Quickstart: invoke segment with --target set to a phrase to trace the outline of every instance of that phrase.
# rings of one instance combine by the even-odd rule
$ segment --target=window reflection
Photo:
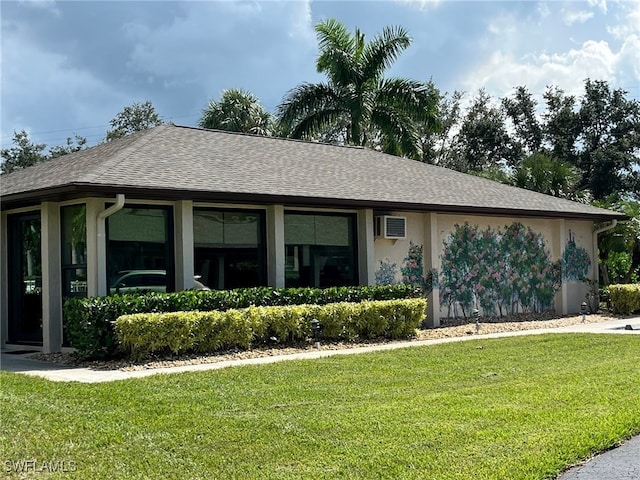
[[[354,215],[285,213],[285,248],[286,252],[285,275],[285,286],[290,287],[322,287],[356,285],[358,281],[356,271],[356,255],[354,221]]]
[[[129,293],[149,291],[172,291],[174,286],[173,277],[173,239],[171,209],[167,207],[146,206],[124,207],[107,219],[107,264],[109,293]],[[134,286],[130,278],[147,281],[150,277],[163,279],[160,281],[154,281],[153,285],[142,284]]]
[[[199,282],[213,289],[229,289],[265,285],[265,268],[264,213],[260,211],[227,211],[208,209],[194,209],[194,271]]]
[[[86,220],[86,205],[80,204],[61,208],[62,252],[62,265],[63,297],[87,297],[87,265]]]

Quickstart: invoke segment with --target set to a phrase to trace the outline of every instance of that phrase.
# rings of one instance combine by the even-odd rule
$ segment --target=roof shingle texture
[[[269,137],[263,137],[169,125],[164,125],[106,143],[10,174],[0,176],[0,198],[27,192],[74,185],[141,188],[145,189],[238,194],[317,199],[334,204],[353,201],[415,207],[423,205],[432,211],[436,205],[446,211],[494,208],[526,214],[565,213],[572,217],[621,218],[618,213],[514,187],[447,169],[356,147],[344,147]]]

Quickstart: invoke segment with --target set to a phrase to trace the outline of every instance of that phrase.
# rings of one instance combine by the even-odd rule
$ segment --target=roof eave
[[[172,201],[186,199],[197,201],[262,204],[281,204],[289,206],[362,209],[367,208],[382,211],[402,211],[431,212],[445,214],[461,214],[487,216],[555,218],[591,220],[597,221],[628,220],[628,216],[618,212],[592,213],[562,211],[506,208],[479,206],[412,203],[321,197],[311,197],[247,193],[221,192],[191,190],[146,188],[122,185],[98,185],[91,183],[75,183],[42,189],[0,196],[0,208],[4,210],[36,205],[43,201],[68,201],[76,198],[95,197],[105,197],[122,193],[133,199],[168,200]]]

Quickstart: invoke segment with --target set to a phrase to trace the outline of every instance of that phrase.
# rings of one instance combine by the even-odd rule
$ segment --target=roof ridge
[[[212,132],[233,135],[248,137],[252,137],[262,139],[277,140],[315,145],[320,145],[341,148],[347,148],[361,150],[368,150],[373,152],[382,153],[364,146],[352,145],[341,145],[324,142],[309,140],[299,139],[269,135],[262,135],[243,132],[230,131],[217,129],[210,129],[185,125],[171,124],[167,124],[166,126],[193,130],[205,132]]]
[[[117,151],[114,156],[108,157],[95,168],[90,170],[80,177],[79,181],[89,181],[95,178],[101,177],[104,173],[113,168],[127,159],[130,153],[134,152],[145,146],[154,138],[164,130],[167,125],[161,125],[143,130],[114,141],[122,140],[123,141],[128,140],[129,144],[124,146],[121,150]],[[140,138],[134,139],[130,138],[135,134]],[[146,137],[148,141],[143,141]]]

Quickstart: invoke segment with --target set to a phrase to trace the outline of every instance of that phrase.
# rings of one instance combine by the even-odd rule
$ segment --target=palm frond
[[[219,101],[211,100],[203,111],[197,125],[205,128],[265,135],[269,134],[270,115],[264,108],[256,96],[246,91],[239,89],[224,90]]]
[[[396,109],[391,106],[380,106],[372,112],[371,122],[372,126],[378,131],[380,146],[384,152],[396,155],[403,155],[412,158],[419,158],[419,137],[415,122],[410,116],[401,110]]]
[[[376,102],[381,104],[390,105],[401,108],[411,115],[411,117],[422,121],[435,120],[438,116],[438,106],[439,98],[437,90],[429,84],[419,81],[400,78],[382,79],[377,89],[377,95]]]
[[[294,138],[306,138],[313,137],[321,128],[329,126],[345,111],[344,102],[344,92],[332,85],[324,83],[316,84],[304,83],[289,91],[284,100],[277,108],[279,123],[283,125],[285,134]]]
[[[362,54],[362,78],[369,79],[379,80],[386,69],[390,67],[396,60],[400,53],[410,46],[411,39],[405,29],[399,26],[395,27],[385,27],[381,35],[377,35],[366,46]]]
[[[357,68],[356,57],[356,39],[346,28],[342,23],[334,19],[329,19],[316,25],[316,29],[320,53],[316,62],[316,68],[319,73],[326,73],[332,82],[338,84],[346,85],[354,81],[356,77]]]

